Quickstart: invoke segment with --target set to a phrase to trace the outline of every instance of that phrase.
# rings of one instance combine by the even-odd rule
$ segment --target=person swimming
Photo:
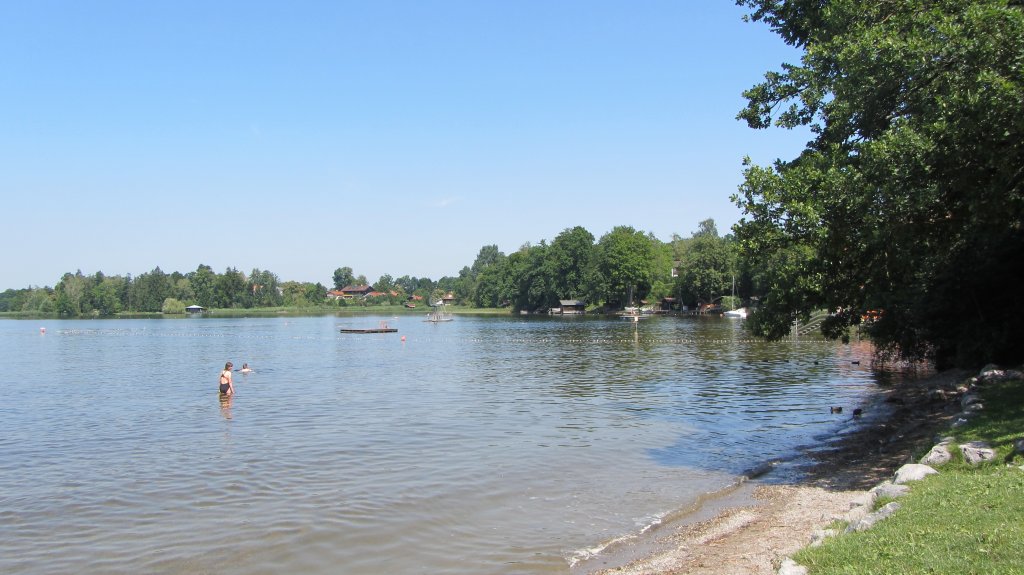
[[[243,363],[243,365],[241,369],[240,368],[240,373],[249,373],[253,371],[248,365],[247,363]]]
[[[221,373],[219,379],[219,391],[222,396],[228,396],[233,395],[234,392],[232,376],[232,371],[233,365],[230,361],[225,364],[224,370]]]

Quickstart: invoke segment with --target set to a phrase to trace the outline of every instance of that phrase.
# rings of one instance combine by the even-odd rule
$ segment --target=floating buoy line
[[[661,337],[605,337],[583,338],[524,337],[500,338],[468,337],[440,337],[429,335],[420,336],[412,335],[408,341],[404,335],[399,342],[466,343],[486,343],[503,342],[507,344],[575,344],[592,345],[631,344],[692,345],[721,344],[762,344],[785,343],[789,345],[836,345],[840,342],[824,339],[787,338],[774,343],[760,338],[683,338]],[[243,331],[214,333],[189,331],[185,332],[153,331],[142,329],[64,329],[56,333],[62,336],[142,337],[177,338],[222,338],[263,340],[280,339],[313,341],[322,340],[353,340],[335,335],[322,335],[249,334]]]

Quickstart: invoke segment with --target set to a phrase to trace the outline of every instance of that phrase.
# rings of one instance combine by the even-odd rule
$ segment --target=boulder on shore
[[[922,457],[919,463],[925,465],[942,465],[949,462],[952,457],[947,443],[941,443],[932,447],[930,451],[926,455]]]
[[[880,498],[888,498],[893,499],[902,497],[906,495],[911,491],[908,485],[899,485],[889,482],[885,482],[871,489],[871,492]]]
[[[960,449],[965,462],[971,465],[977,465],[984,462],[996,459],[996,452],[991,446],[984,442],[976,441],[960,445]]]
[[[906,464],[897,470],[894,478],[893,483],[897,485],[901,485],[907,482],[922,480],[928,475],[939,473],[935,469],[928,465],[920,464]]]

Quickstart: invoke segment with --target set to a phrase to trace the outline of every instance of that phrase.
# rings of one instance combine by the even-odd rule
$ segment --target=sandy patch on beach
[[[811,543],[815,533],[851,509],[851,503],[867,490],[892,476],[896,469],[931,445],[935,433],[948,427],[957,410],[952,403],[936,402],[927,392],[929,388],[952,388],[968,376],[966,372],[951,371],[913,382],[904,383],[881,391],[878,403],[865,409],[876,409],[885,414],[867,423],[855,433],[840,439],[812,456],[816,463],[809,471],[804,483],[796,485],[760,485],[753,491],[756,504],[724,510],[712,519],[695,524],[682,526],[660,537],[648,555],[623,566],[598,571],[598,575],[774,575],[784,558]]]
[[[606,570],[602,574],[633,575],[686,573],[703,575],[774,574],[782,559],[810,543],[813,533],[850,509],[850,503],[860,491],[832,491],[818,487],[776,486],[761,486],[754,490],[758,505],[727,510],[711,520],[687,527],[660,542],[668,548],[623,567]]]

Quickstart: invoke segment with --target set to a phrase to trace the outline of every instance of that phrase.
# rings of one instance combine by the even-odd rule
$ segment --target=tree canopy
[[[750,19],[766,22],[788,43],[803,49],[801,63],[766,73],[764,81],[744,93],[749,105],[738,116],[755,129],[809,127],[813,138],[798,157],[766,167],[748,165],[736,202],[746,215],[734,228],[745,258],[762,260],[761,281],[769,287],[751,324],[756,333],[777,338],[787,333],[793,320],[819,307],[834,312],[822,330],[837,337],[872,311],[867,329],[881,349],[909,359],[933,359],[938,366],[1020,362],[1024,357],[1024,309],[1015,304],[1016,278],[1024,277],[1024,10],[1020,1],[898,0],[883,2],[784,0],[737,0],[751,10]]]

